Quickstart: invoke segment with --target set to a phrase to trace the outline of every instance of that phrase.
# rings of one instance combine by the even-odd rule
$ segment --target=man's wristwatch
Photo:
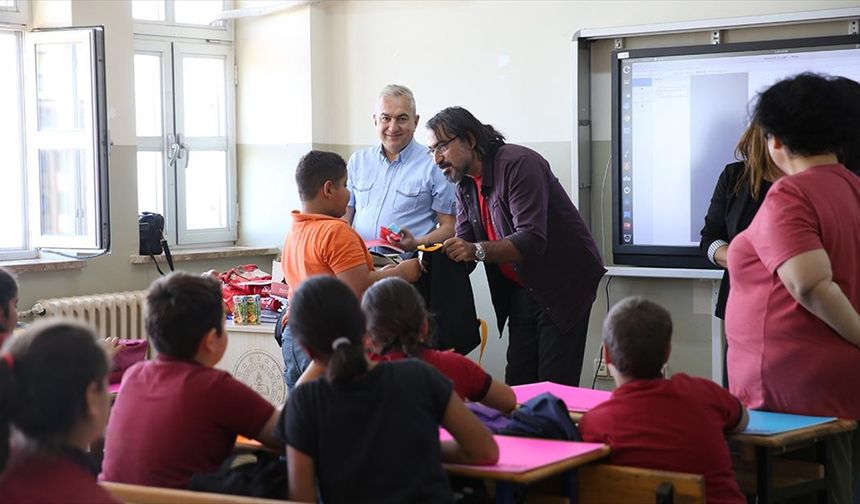
[[[475,256],[476,260],[480,262],[484,261],[484,260],[486,256],[486,252],[482,245],[478,242],[474,243],[476,249],[475,252]]]

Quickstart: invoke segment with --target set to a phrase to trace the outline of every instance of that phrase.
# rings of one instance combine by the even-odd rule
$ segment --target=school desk
[[[521,404],[544,392],[548,392],[561,399],[565,404],[573,421],[577,423],[584,413],[601,403],[607,401],[611,396],[611,392],[607,391],[564,385],[546,381],[536,383],[512,386],[516,399],[516,403]]]
[[[857,425],[855,421],[838,419],[824,423],[771,435],[753,435],[745,433],[729,435],[728,439],[738,444],[741,449],[750,449],[755,453],[752,463],[746,460],[736,460],[735,467],[736,476],[744,493],[757,495],[757,503],[766,504],[799,495],[816,494],[820,502],[827,502],[828,483],[827,479],[830,472],[826,464],[826,454],[831,448],[833,435],[854,430]],[[811,445],[815,446],[816,462],[807,462],[784,459],[776,456]]]
[[[578,487],[576,483],[576,468],[609,455],[609,446],[598,443],[585,443],[493,435],[499,447],[499,460],[495,465],[483,466],[443,463],[449,473],[456,475],[491,480],[496,484],[496,503],[514,503],[514,492],[518,488],[557,476],[564,478],[568,497],[571,503],[578,502]],[[451,439],[451,435],[440,428],[440,440]]]

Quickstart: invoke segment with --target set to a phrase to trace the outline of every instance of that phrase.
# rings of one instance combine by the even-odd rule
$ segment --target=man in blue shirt
[[[454,186],[448,182],[429,156],[426,148],[413,139],[419,121],[412,92],[404,86],[388,85],[380,93],[373,119],[380,143],[355,153],[349,160],[347,186],[351,194],[345,218],[366,241],[380,239],[380,226],[398,225],[404,237],[396,245],[408,251],[414,251],[418,245],[440,243],[454,235],[456,198]]]

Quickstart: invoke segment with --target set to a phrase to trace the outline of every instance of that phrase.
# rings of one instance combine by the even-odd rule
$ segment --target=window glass
[[[175,22],[181,24],[209,25],[224,9],[223,0],[176,0],[174,4]]]
[[[79,90],[88,90],[88,83],[84,80],[90,78],[89,68],[78,68],[79,60],[83,65],[87,61],[83,44],[75,43],[49,43],[38,45],[36,50],[38,127],[39,131],[57,130],[74,131],[82,129],[84,125],[84,109],[86,102],[85,97],[79,95]]]
[[[221,136],[226,135],[226,117],[227,113],[225,94],[225,59],[209,57],[187,57],[182,58],[183,72],[183,108],[185,124],[185,133],[188,137]]]
[[[148,151],[139,151],[137,154],[137,177],[138,199],[138,213],[146,211],[155,212],[164,215],[163,186],[164,182],[163,157],[162,152]]]
[[[134,58],[136,129],[136,136],[162,136],[162,103],[161,99],[162,93],[161,56],[156,54],[136,54]]]
[[[209,151],[201,150],[189,152],[185,174],[186,228],[192,230],[222,228],[227,226],[227,211],[228,207],[226,182],[227,176],[226,151]]]
[[[165,15],[164,0],[132,0],[132,17],[137,20],[154,21],[165,21]]]
[[[85,193],[84,168],[84,151],[75,149],[63,149],[59,150],[39,150],[40,192],[41,198],[40,205],[42,217],[42,235],[76,236],[88,234],[87,225],[89,221],[83,199]]]
[[[22,166],[23,145],[21,107],[19,51],[16,34],[0,32],[0,68],[5,69],[0,74],[0,110],[4,111],[0,116],[0,152],[4,158],[0,166],[0,177],[6,190],[0,200],[0,214],[5,216],[2,233],[0,233],[0,249],[21,249],[25,247],[24,228],[24,180]]]

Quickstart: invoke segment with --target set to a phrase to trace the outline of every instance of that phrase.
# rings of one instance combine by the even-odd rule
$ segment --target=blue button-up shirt
[[[408,228],[415,237],[421,237],[432,231],[437,223],[436,212],[455,216],[456,210],[455,186],[450,184],[427,153],[427,149],[413,139],[392,162],[387,161],[381,143],[359,151],[352,155],[348,163],[348,179],[347,186],[351,193],[349,206],[356,208],[352,225],[365,241],[379,239],[379,227],[393,224]]]

